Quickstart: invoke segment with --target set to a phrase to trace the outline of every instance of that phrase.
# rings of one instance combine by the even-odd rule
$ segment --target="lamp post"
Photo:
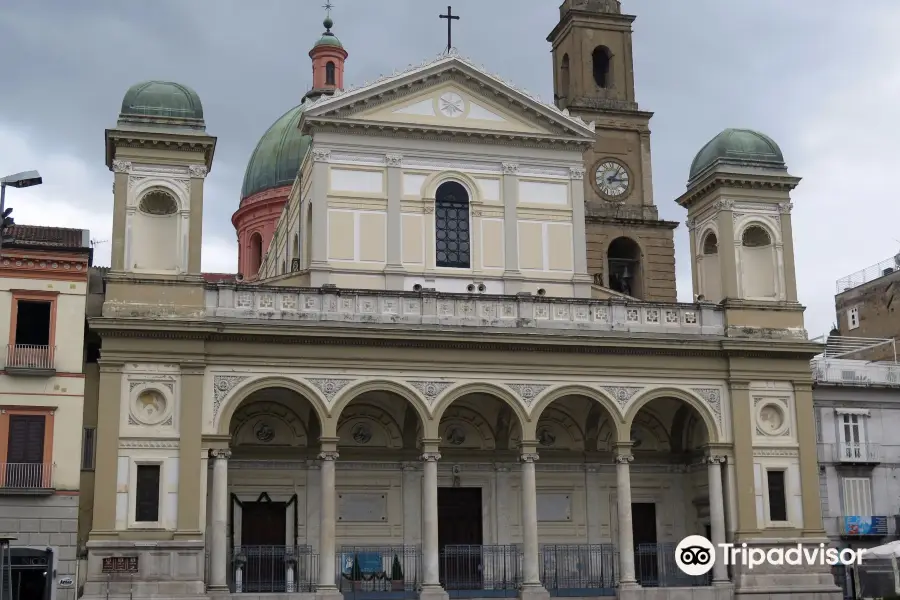
[[[30,187],[42,184],[42,178],[37,171],[32,170],[19,173],[0,178],[0,247],[2,247],[5,230],[14,223],[12,219],[8,214],[12,212],[11,208],[7,210],[5,206],[5,195],[6,187],[23,188]]]

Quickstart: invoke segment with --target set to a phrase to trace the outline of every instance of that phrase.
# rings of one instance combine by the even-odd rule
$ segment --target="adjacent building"
[[[271,127],[252,156],[234,222],[240,242],[239,275],[226,277],[200,271],[205,178],[213,164],[215,144],[198,94],[183,84],[153,80],[127,90],[116,125],[106,132],[105,163],[113,174],[112,266],[103,277],[101,314],[90,318],[90,344],[99,346],[96,394],[86,401],[97,429],[92,513],[84,512],[87,554],[85,597],[252,597],[267,593],[393,597],[609,595],[706,600],[803,592],[823,599],[840,593],[826,567],[725,568],[721,560],[706,577],[687,577],[675,567],[674,544],[690,533],[767,548],[827,540],[822,523],[809,361],[821,348],[808,340],[796,291],[790,193],[801,181],[789,173],[778,144],[755,130],[729,129],[713,137],[695,156],[679,203],[687,212],[696,303],[674,303],[673,223],[658,220],[652,188],[649,119],[635,101],[630,17],[615,0],[565,0],[551,35],[555,104],[548,104],[452,51],[352,89],[342,83],[347,52],[328,19],[312,51],[313,89]]]
[[[837,280],[835,301],[837,321],[836,327],[840,336],[860,338],[897,338],[900,334],[900,263],[900,253],[876,264]],[[854,358],[869,360],[894,360],[889,346],[876,344],[863,354],[857,353]]]
[[[84,391],[83,348],[87,275],[91,261],[89,234],[87,230],[18,225],[7,231],[0,255],[0,333],[7,341],[0,378],[0,535],[12,537],[12,585],[36,598],[75,599],[76,555],[81,465],[93,463],[94,430],[82,430]]]

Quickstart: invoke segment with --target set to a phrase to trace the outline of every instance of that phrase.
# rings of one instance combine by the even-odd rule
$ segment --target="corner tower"
[[[676,201],[688,210],[694,297],[724,305],[729,335],[753,335],[753,331],[804,338],[803,307],[798,303],[795,270],[790,193],[801,180],[789,174],[780,148],[772,139],[762,133],[745,129],[727,129],[710,140],[697,154],[692,164],[686,192]]]
[[[565,0],[560,7],[560,21],[549,35],[554,65],[554,97],[558,107],[595,125],[595,145],[584,153],[588,270],[597,285],[649,301],[676,301],[676,294],[673,232],[678,223],[660,220],[653,198],[649,121],[653,114],[639,110],[635,95],[632,49],[632,24],[636,17],[622,14],[619,0]]]

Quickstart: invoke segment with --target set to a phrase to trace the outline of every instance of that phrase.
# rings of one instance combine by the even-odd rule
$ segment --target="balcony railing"
[[[890,362],[873,362],[861,360],[835,359],[816,357],[811,362],[811,366],[814,382],[836,384],[851,386],[895,386],[900,387],[900,363]]]
[[[0,493],[52,492],[53,486],[52,482],[53,464],[33,463],[0,463]]]
[[[230,587],[233,593],[294,593],[313,592],[317,581],[318,565],[318,554],[312,552],[310,546],[239,546],[233,548],[230,573]]]
[[[834,462],[843,463],[870,464],[880,462],[881,452],[880,445],[866,442],[858,443],[838,443],[833,445],[833,457]]]
[[[45,345],[19,344],[8,344],[7,349],[6,369],[7,373],[32,374],[41,374],[55,371],[54,355],[56,347]]]

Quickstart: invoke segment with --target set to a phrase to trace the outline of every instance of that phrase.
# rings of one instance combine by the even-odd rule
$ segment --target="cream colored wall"
[[[54,485],[58,490],[78,490],[80,482],[84,380],[80,375],[83,371],[83,345],[86,283],[18,278],[1,278],[0,283],[0,314],[8,316],[5,320],[0,320],[0,340],[10,340],[12,290],[58,291],[55,339],[56,350],[55,359],[56,371],[67,375],[42,378],[0,375],[0,405],[54,407],[53,447]],[[5,351],[2,355],[5,362]]]

